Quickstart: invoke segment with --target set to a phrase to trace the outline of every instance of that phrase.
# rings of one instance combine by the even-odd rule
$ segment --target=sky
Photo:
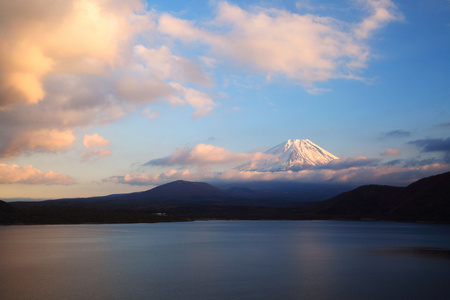
[[[0,199],[22,198],[45,199],[95,196],[144,190],[178,179],[198,181],[256,181],[287,180],[296,182],[405,185],[419,178],[450,171],[450,0],[327,0],[177,1],[61,0],[17,1],[0,0]],[[325,168],[292,172],[246,172],[233,169],[242,163],[262,159],[265,151],[289,139],[308,139],[340,158],[336,163]]]

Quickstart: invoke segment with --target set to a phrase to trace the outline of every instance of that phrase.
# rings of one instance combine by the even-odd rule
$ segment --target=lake
[[[142,224],[11,226],[0,226],[0,299],[254,299],[450,299],[450,224],[421,224],[378,222],[329,221],[195,221],[197,222]]]

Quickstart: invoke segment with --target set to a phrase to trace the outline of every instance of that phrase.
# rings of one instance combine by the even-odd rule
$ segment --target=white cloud
[[[216,104],[207,94],[191,88],[187,88],[176,82],[171,82],[170,84],[173,88],[177,90],[182,97],[173,97],[172,101],[177,104],[181,102],[183,103],[186,102],[191,106],[196,109],[193,115],[194,119],[206,116],[210,113]]]
[[[248,11],[227,2],[218,2],[216,18],[203,27],[197,26],[192,22],[176,18],[168,14],[163,14],[158,21],[158,29],[162,32],[186,42],[200,41],[210,46],[214,54],[251,67],[255,70],[269,74],[281,74],[298,81],[309,90],[316,91],[313,86],[313,82],[324,81],[334,78],[359,78],[354,74],[357,70],[365,67],[371,51],[365,41],[375,30],[384,26],[389,22],[400,18],[395,12],[395,5],[390,0],[366,0],[367,8],[372,14],[357,24],[342,22],[336,19],[309,14],[303,15],[288,12],[284,10],[257,8]]]
[[[168,47],[163,45],[157,49],[149,49],[142,45],[138,45],[134,47],[134,52],[140,60],[144,63],[146,68],[159,75],[163,79],[171,79],[180,82],[190,82],[202,85],[211,85],[212,83],[208,75],[194,62],[185,58],[173,55],[171,51]]]

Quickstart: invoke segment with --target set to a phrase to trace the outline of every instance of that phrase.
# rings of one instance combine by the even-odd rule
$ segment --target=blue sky
[[[142,190],[176,179],[197,180],[287,180],[308,182],[377,183],[403,185],[419,178],[450,170],[450,2],[443,0],[418,1],[360,0],[325,1],[142,1],[86,0],[58,1],[49,6],[1,0],[0,87],[0,198],[52,198],[99,195]],[[233,167],[245,161],[259,159],[262,152],[290,138],[309,139],[341,159],[345,168],[288,173],[262,174],[234,171]],[[144,164],[160,157],[177,163],[154,166]]]

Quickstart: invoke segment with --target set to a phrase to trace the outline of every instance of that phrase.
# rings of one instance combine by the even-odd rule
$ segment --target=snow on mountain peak
[[[265,152],[269,158],[256,161],[249,162],[236,168],[241,171],[275,172],[280,171],[298,171],[310,168],[314,166],[326,164],[331,161],[339,158],[320,147],[308,139],[290,139],[285,142],[278,145],[270,149]]]

